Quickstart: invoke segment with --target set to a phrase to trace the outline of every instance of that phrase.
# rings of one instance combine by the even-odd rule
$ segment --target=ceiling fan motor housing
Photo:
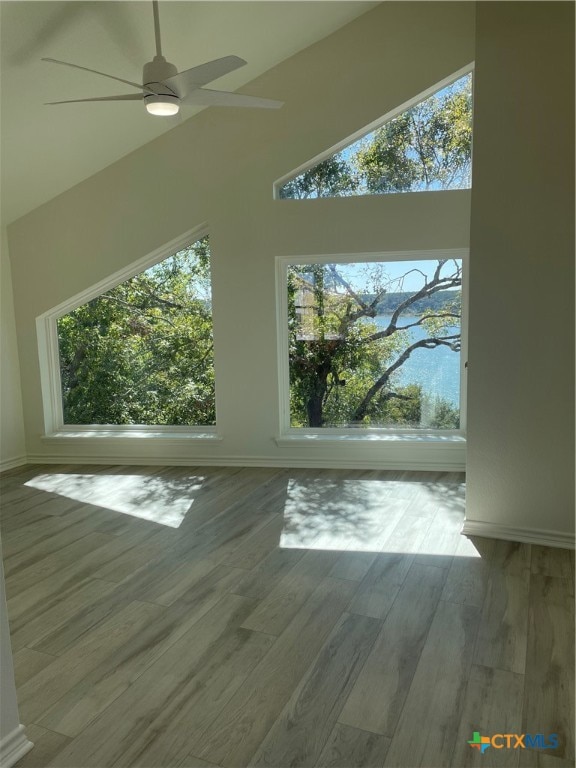
[[[145,64],[143,70],[143,85],[152,90],[159,95],[179,96],[175,91],[167,86],[162,85],[163,81],[179,73],[176,66],[166,61],[165,57],[156,55],[152,61]]]

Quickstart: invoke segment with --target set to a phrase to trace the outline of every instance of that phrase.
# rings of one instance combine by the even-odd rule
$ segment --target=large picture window
[[[321,261],[285,264],[289,413],[290,429],[356,428],[375,428],[393,430],[459,431],[462,427],[461,364],[462,332],[462,253],[456,259],[445,252],[434,257],[430,254],[374,261]]]
[[[63,425],[169,425],[207,426],[215,424],[215,406],[209,240],[207,236],[181,248],[167,258],[100,294],[57,319],[57,330]]]

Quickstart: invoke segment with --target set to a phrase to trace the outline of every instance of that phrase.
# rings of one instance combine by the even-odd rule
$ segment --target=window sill
[[[297,445],[301,447],[323,444],[338,444],[354,442],[366,444],[373,443],[379,444],[386,443],[423,444],[455,445],[459,447],[466,446],[466,436],[457,432],[444,435],[432,433],[396,433],[373,432],[345,433],[331,432],[323,433],[303,431],[301,432],[289,432],[274,439],[278,447],[284,447]]]
[[[221,442],[223,438],[214,431],[207,429],[203,431],[178,430],[172,429],[165,430],[145,429],[97,429],[88,428],[84,429],[64,429],[41,436],[43,441],[79,440],[101,440],[106,439],[114,441],[121,440],[148,440],[153,439],[167,441],[198,441]]]

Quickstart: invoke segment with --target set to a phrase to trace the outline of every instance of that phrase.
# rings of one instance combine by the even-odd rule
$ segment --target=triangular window
[[[278,197],[296,199],[462,189],[471,187],[472,99],[472,74],[469,72],[399,113],[359,139],[305,171],[284,182],[278,189]]]

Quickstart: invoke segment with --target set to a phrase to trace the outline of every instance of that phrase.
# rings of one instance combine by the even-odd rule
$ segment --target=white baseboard
[[[28,461],[27,456],[20,456],[0,462],[0,473],[25,465]]]
[[[33,743],[28,740],[26,736],[24,725],[20,725],[0,741],[0,752],[2,768],[10,768],[28,752],[34,747]]]
[[[434,461],[427,459],[418,460],[356,459],[334,457],[325,459],[311,458],[276,458],[256,456],[225,456],[191,457],[187,458],[171,456],[167,457],[115,456],[84,456],[63,454],[59,455],[35,454],[27,456],[28,464],[91,464],[172,466],[233,466],[252,467],[330,469],[397,470],[465,472],[465,462],[452,459],[444,458]]]
[[[541,529],[508,526],[489,522],[465,520],[462,531],[464,535],[476,536],[508,540],[537,545],[569,549],[575,549],[575,538],[574,533]]]

